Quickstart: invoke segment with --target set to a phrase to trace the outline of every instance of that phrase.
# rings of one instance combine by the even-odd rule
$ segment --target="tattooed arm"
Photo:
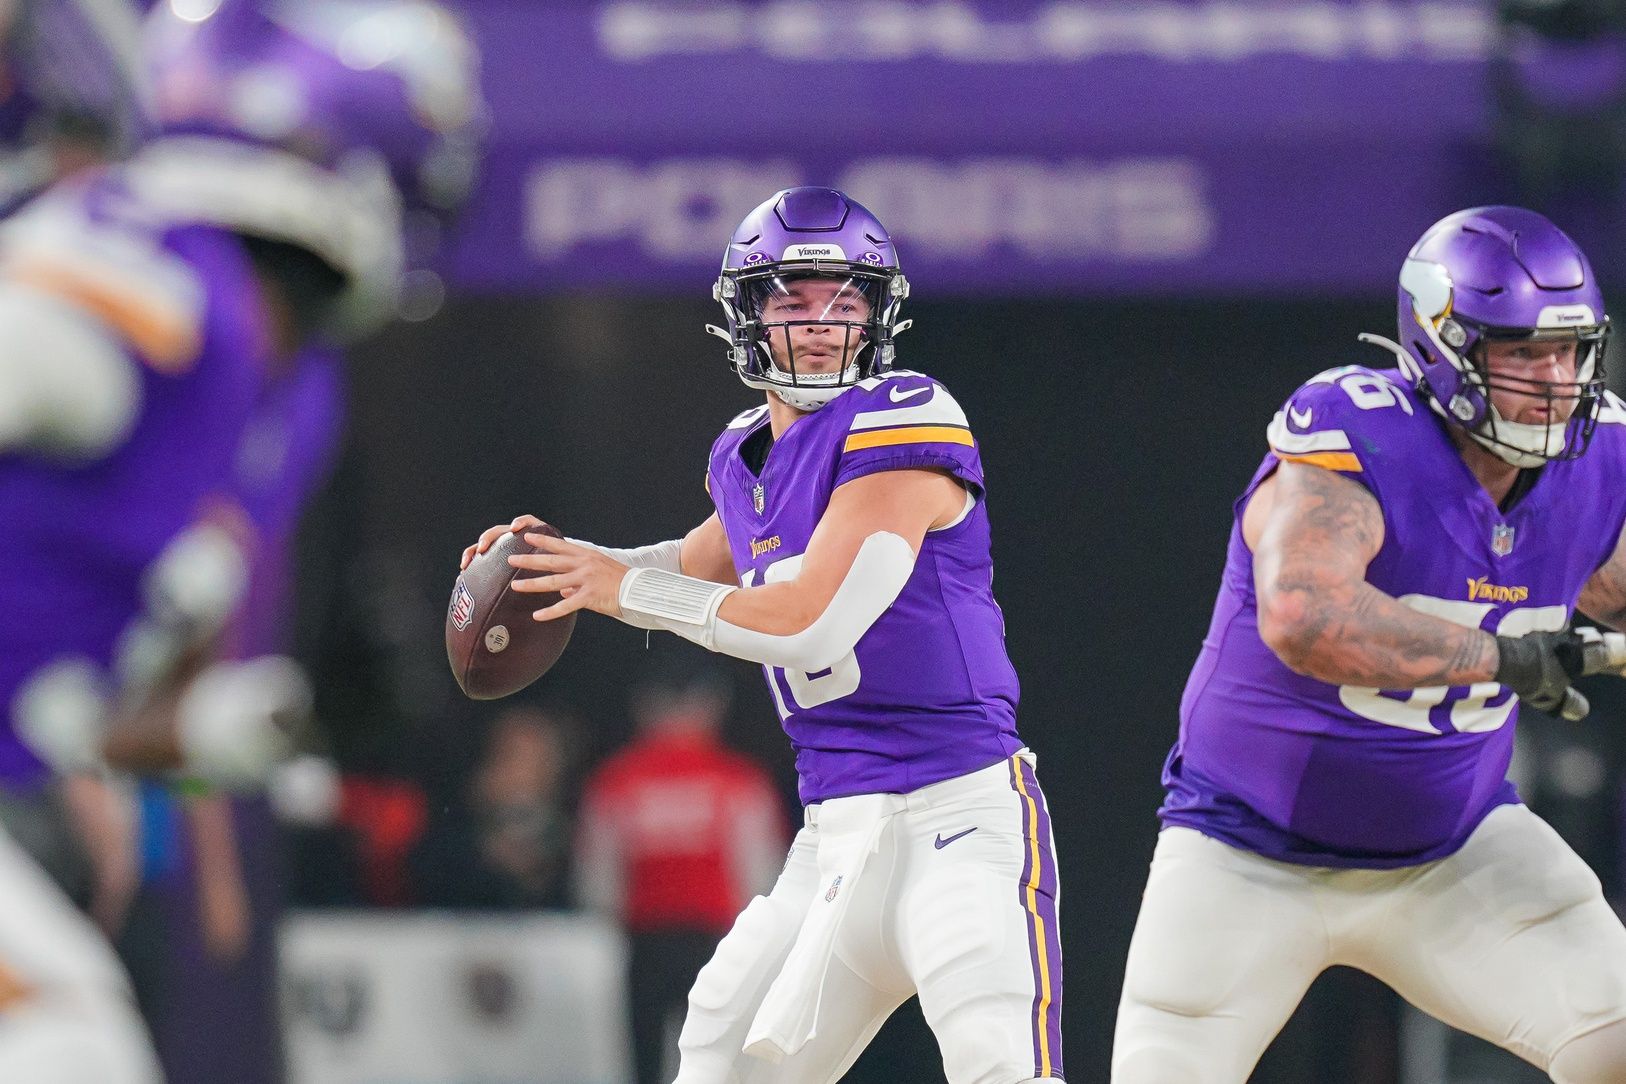
[[[1581,592],[1577,607],[1584,614],[1599,623],[1626,632],[1626,535],[1622,536],[1610,558],[1593,574]]]
[[[1365,581],[1366,568],[1382,547],[1385,526],[1377,500],[1361,485],[1322,467],[1288,462],[1260,487],[1244,514],[1244,537],[1252,550],[1260,633],[1266,644],[1294,671],[1333,684],[1399,689],[1444,685],[1463,685],[1493,680],[1499,663],[1495,637],[1410,608]]]

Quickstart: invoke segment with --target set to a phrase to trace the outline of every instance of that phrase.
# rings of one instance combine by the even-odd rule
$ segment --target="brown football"
[[[534,621],[531,613],[561,600],[557,593],[527,594],[510,590],[511,581],[543,574],[515,568],[507,563],[509,555],[532,553],[536,548],[524,540],[523,531],[505,535],[459,574],[450,601],[444,632],[448,656],[455,678],[468,697],[483,700],[505,697],[526,687],[552,668],[569,642],[577,614],[545,622]],[[527,528],[529,532],[563,537],[555,527],[544,525]]]

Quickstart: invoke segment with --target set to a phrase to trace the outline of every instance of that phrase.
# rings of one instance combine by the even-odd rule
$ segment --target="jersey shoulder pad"
[[[1374,442],[1358,438],[1363,434],[1416,416],[1421,405],[1411,388],[1397,378],[1397,371],[1374,370],[1358,366],[1347,366],[1324,371],[1302,384],[1275,415],[1266,432],[1271,450],[1281,461],[1307,463],[1344,473],[1359,474],[1365,471],[1364,459]]]
[[[725,431],[748,429],[757,424],[768,412],[769,408],[767,403],[747,409],[735,416],[725,427]]]
[[[852,404],[843,451],[849,452],[866,448],[928,443],[974,445],[971,429],[963,409],[943,385],[931,377],[915,372],[900,370],[860,382],[850,397]]]
[[[1600,406],[1597,421],[1599,427],[1608,426],[1626,426],[1626,402],[1612,391],[1605,390],[1603,394],[1603,400]]]
[[[713,442],[708,458],[710,470],[715,471],[719,456],[725,456],[735,448],[768,414],[768,406],[764,404],[744,411],[734,417],[725,427]]]
[[[1611,391],[1605,390],[1599,407],[1596,424],[1590,443],[1583,458],[1590,459],[1594,457],[1610,460],[1614,471],[1626,470],[1626,401]]]
[[[185,372],[197,361],[202,350],[208,291],[203,277],[183,256],[164,245],[165,226],[101,191],[96,211],[91,210],[92,191],[88,186],[72,185],[37,199],[0,229],[0,279],[63,299],[100,321],[143,362],[162,373]]]

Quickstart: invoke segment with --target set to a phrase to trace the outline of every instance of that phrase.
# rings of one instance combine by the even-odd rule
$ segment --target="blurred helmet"
[[[370,326],[391,314],[406,261],[403,238],[450,216],[470,191],[487,113],[478,88],[478,54],[456,19],[432,0],[162,0],[148,24],[157,137],[138,157],[133,172],[142,195],[166,209],[255,237],[295,245],[320,257],[347,280],[352,322]]]
[[[1398,290],[1401,362],[1438,412],[1504,461],[1523,468],[1581,455],[1590,440],[1602,400],[1604,352],[1610,328],[1602,295],[1586,257],[1572,240],[1543,216],[1521,208],[1498,206],[1462,210],[1439,221],[1422,236],[1403,263]],[[1551,404],[1573,403],[1568,420],[1526,425],[1502,418],[1488,392],[1499,387],[1486,368],[1485,344],[1494,341],[1569,341],[1577,344],[1577,373],[1574,382],[1522,382],[1506,388],[1524,394],[1545,394]]]
[[[819,187],[797,187],[776,193],[745,217],[725,251],[722,269],[712,293],[724,308],[728,329],[709,328],[730,343],[730,360],[736,372],[747,385],[772,391],[796,409],[815,411],[851,385],[892,368],[895,335],[908,327],[897,315],[910,290],[888,232],[868,210],[837,190]],[[838,370],[821,374],[798,369],[796,328],[832,328],[842,336]],[[817,305],[796,310],[784,304],[798,281],[812,278],[830,282]],[[776,334],[784,351],[783,365],[775,358],[770,339]]]
[[[122,156],[132,150],[146,129],[148,99],[146,74],[140,51],[140,16],[132,0],[0,0],[0,169],[0,200],[11,202],[48,184],[65,167]]]

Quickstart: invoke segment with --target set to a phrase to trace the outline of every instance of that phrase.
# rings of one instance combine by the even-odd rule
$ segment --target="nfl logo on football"
[[[459,631],[465,630],[471,621],[474,605],[474,601],[462,577],[458,578],[455,589],[450,614],[454,627]]]
[[[1494,527],[1491,545],[1493,553],[1499,557],[1504,557],[1509,555],[1513,549],[1515,534],[1514,528],[1505,524]]]

